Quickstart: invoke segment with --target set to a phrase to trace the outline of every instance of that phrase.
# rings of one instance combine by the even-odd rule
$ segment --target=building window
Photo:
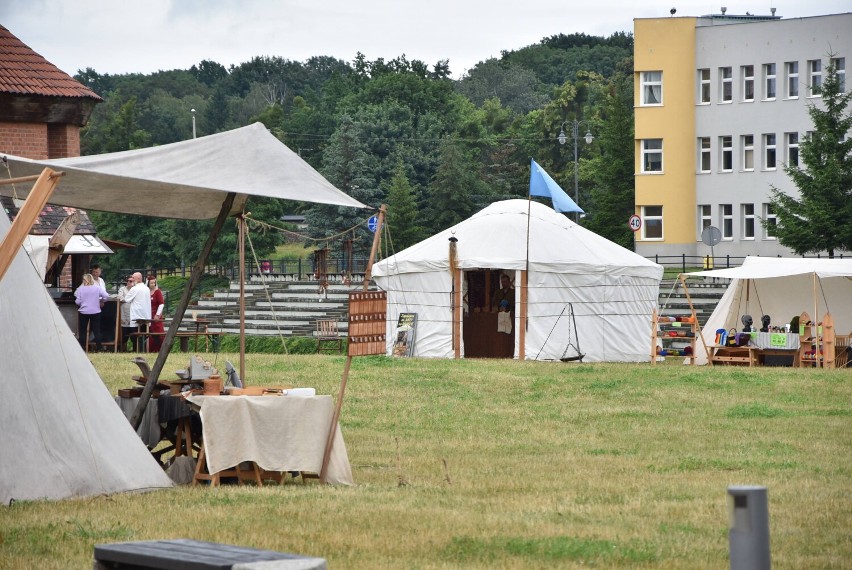
[[[719,69],[721,85],[720,89],[722,102],[732,102],[732,67],[723,67]]]
[[[698,72],[699,87],[698,91],[699,95],[699,104],[706,104],[710,103],[710,69],[699,69]]]
[[[776,162],[776,134],[763,134],[764,150],[764,170],[775,170],[777,165]]]
[[[720,170],[724,172],[731,172],[733,169],[733,153],[732,136],[723,136],[719,138],[719,146],[721,150],[720,159]]]
[[[776,97],[776,63],[763,64],[764,92],[764,100],[774,100]]]
[[[646,106],[657,105],[662,105],[662,71],[648,71],[646,72],[641,72],[642,105]]]
[[[786,62],[785,65],[786,74],[787,98],[798,98],[799,94],[799,81],[798,64],[797,60],[792,62]]]
[[[642,173],[655,173],[663,171],[663,143],[662,139],[645,139],[641,141],[642,165]]]
[[[754,101],[754,65],[741,66],[742,86],[742,101]]]
[[[754,135],[743,135],[741,140],[742,148],[742,169],[745,171],[754,171]]]
[[[787,166],[796,167],[799,165],[799,136],[797,132],[785,133],[786,143],[786,156]]]
[[[836,71],[838,81],[839,85],[839,92],[843,93],[846,91],[845,78],[845,58],[832,58],[831,62]]]
[[[755,237],[755,219],[756,221],[754,204],[742,204],[743,239],[753,240]]]
[[[663,227],[662,206],[643,206],[641,210],[642,214],[642,238],[648,240],[663,240]]]
[[[765,223],[763,233],[764,239],[769,239],[773,240],[776,239],[777,216],[774,207],[769,203],[763,203],[763,218]]]
[[[808,96],[817,96],[816,90],[821,86],[822,78],[822,60],[808,60]]]
[[[710,172],[711,170],[711,144],[710,137],[702,137],[698,139],[699,159],[699,171],[703,173]]]
[[[721,204],[720,207],[721,224],[722,232],[722,238],[726,240],[733,240],[733,221],[732,204]]]
[[[704,230],[708,227],[712,225],[711,210],[711,205],[699,205],[698,208],[698,230],[699,230],[697,239],[700,240]]]

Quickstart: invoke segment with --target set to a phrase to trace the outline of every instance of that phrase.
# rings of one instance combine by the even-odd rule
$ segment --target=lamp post
[[[193,107],[191,110],[192,118],[192,138],[195,139],[196,137],[196,111]]]
[[[565,124],[570,125],[573,139],[574,149],[574,198],[575,202],[579,207],[578,180],[578,137],[580,125],[586,122],[575,120],[569,121],[564,121],[561,125],[559,134],[557,140],[561,146],[567,142],[568,138],[565,132]],[[594,137],[588,128],[583,140],[590,145],[594,139]],[[575,213],[575,221],[579,219],[579,213]]]

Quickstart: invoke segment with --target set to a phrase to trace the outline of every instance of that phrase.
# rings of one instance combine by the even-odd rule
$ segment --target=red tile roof
[[[15,94],[78,98],[90,98],[102,100],[98,95],[49,62],[22,42],[7,29],[0,24],[0,92]]]
[[[53,235],[63,220],[74,211],[78,211],[81,215],[80,222],[76,228],[74,233],[83,235],[96,233],[95,228],[86,211],[69,207],[46,204],[29,233],[33,235]],[[12,198],[4,196],[0,196],[0,212],[5,211],[11,221],[19,214],[19,209],[14,203]]]

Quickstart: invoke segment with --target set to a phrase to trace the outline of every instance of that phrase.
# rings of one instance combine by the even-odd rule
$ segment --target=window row
[[[759,233],[763,239],[770,240],[776,239],[777,216],[773,207],[770,203],[762,203],[760,218],[756,210],[756,204],[739,204],[739,216],[740,240],[754,240]],[[663,205],[641,206],[640,213],[642,219],[641,240],[660,241],[664,240]],[[716,212],[717,217],[715,225],[720,229],[723,240],[730,241],[734,240],[734,204],[718,204]],[[708,227],[714,225],[712,205],[698,205],[697,232],[696,240],[700,242],[702,232]]]
[[[641,162],[641,174],[662,174],[664,170],[664,157],[663,139],[642,139],[639,143]],[[767,171],[777,170],[779,164],[779,152],[778,139],[776,133],[767,133],[759,136],[760,148],[760,169]],[[717,171],[722,172],[733,172],[735,167],[734,138],[731,134],[717,138]],[[755,171],[756,138],[753,134],[739,136],[739,170],[744,172]],[[713,171],[712,147],[712,137],[698,137],[697,142],[697,162],[699,174]],[[783,154],[780,159],[789,166],[799,166],[799,133],[795,132],[783,133]]]
[[[776,170],[779,165],[779,159],[788,166],[799,167],[799,147],[800,137],[798,132],[786,132],[781,141],[783,154],[779,154],[779,143],[778,136],[774,133],[767,133],[760,135],[747,134],[739,136],[738,158],[739,164],[735,166],[735,154],[734,139],[732,135],[721,136],[717,138],[717,165],[716,169],[720,172],[732,172],[736,166],[742,172],[754,171],[758,163],[760,170],[769,171]],[[712,137],[698,137],[697,142],[697,164],[699,173],[707,173],[713,171],[712,144]]]
[[[823,61],[819,59],[806,61],[805,67],[800,71],[800,61],[786,61],[781,68],[775,63],[764,63],[759,69],[754,65],[739,66],[737,78],[737,97],[740,102],[753,102],[759,94],[761,100],[768,101],[775,100],[779,95],[779,79],[783,98],[794,99],[799,98],[801,86],[807,97],[817,96],[814,91],[822,85],[823,69]],[[640,71],[640,106],[663,106],[663,70]],[[734,67],[717,67],[715,80],[716,92],[716,102],[721,103],[733,103],[735,94]],[[710,104],[712,100],[714,82],[710,68],[697,69],[697,78],[696,91],[698,104]],[[842,93],[846,91],[845,76],[845,58],[831,58],[830,62],[836,69]]]

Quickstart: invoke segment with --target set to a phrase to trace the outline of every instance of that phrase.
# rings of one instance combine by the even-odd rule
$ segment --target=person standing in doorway
[[[512,285],[510,277],[506,274],[502,272],[500,279],[500,288],[495,291],[492,297],[492,311],[499,311],[501,303],[505,300],[508,304],[508,310],[510,313],[514,313],[515,307],[515,290]]]
[[[78,340],[83,350],[87,350],[89,331],[93,333],[97,352],[101,351],[101,301],[110,297],[105,289],[95,282],[92,274],[88,273],[83,275],[83,280],[81,285],[75,292],[76,303],[78,307]]]

